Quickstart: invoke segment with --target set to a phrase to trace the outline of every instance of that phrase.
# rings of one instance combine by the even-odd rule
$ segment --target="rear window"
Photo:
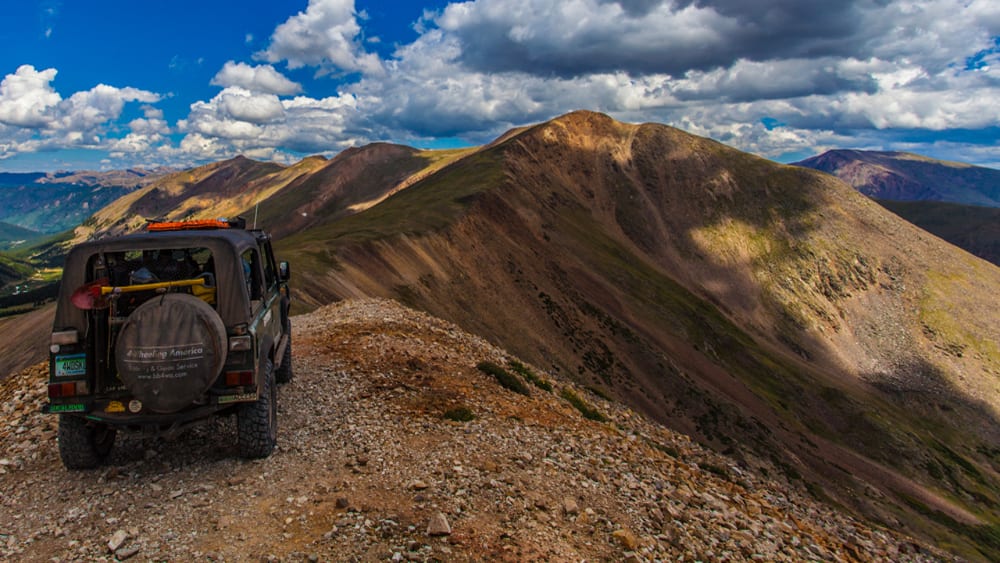
[[[118,251],[92,256],[88,268],[88,282],[107,278],[111,286],[123,286],[191,279],[207,274],[214,276],[214,259],[210,251],[203,247],[190,247],[186,248],[173,248]]]

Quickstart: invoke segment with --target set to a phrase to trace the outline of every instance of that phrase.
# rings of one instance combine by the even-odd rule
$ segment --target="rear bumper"
[[[43,406],[42,411],[51,414],[69,414],[90,420],[118,427],[168,427],[187,424],[233,408],[237,405],[258,400],[256,391],[229,395],[210,395],[208,404],[192,406],[180,411],[171,413],[155,413],[140,407],[127,398],[109,399],[87,399],[76,402],[68,402],[53,403]]]

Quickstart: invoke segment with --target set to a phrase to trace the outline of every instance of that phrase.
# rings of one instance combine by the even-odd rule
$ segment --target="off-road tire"
[[[237,438],[239,455],[244,458],[251,459],[264,458],[270,455],[276,445],[277,433],[277,392],[272,361],[267,359],[262,363],[261,392],[257,401],[240,405],[237,414]]]
[[[288,383],[293,379],[292,360],[292,339],[290,330],[286,328],[288,339],[283,356],[282,363],[276,371],[276,382],[280,384]]]
[[[115,441],[116,429],[104,424],[89,422],[81,417],[61,413],[59,420],[58,435],[59,454],[64,465],[67,469],[89,469],[99,467],[111,452]]]

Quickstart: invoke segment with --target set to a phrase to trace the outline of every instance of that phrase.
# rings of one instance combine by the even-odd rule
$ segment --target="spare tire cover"
[[[189,405],[204,394],[220,373],[225,361],[227,340],[225,325],[214,309],[202,300],[187,294],[166,294],[150,299],[141,305],[128,317],[117,338],[115,357],[119,377],[130,391],[151,411],[161,413],[175,412]]]

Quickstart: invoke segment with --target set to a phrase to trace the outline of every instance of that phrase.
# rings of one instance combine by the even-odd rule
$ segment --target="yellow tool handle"
[[[112,287],[106,286],[101,286],[101,295],[134,292],[179,287],[186,287],[198,285],[205,285],[205,278],[197,278],[195,279],[182,280],[125,286],[116,286]]]

